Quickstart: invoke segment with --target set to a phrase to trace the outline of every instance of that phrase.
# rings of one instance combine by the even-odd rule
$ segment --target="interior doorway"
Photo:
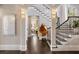
[[[38,28],[38,18],[40,17],[36,16],[29,16],[29,22],[28,20],[29,24],[29,30],[28,31],[30,36],[33,34],[37,34],[39,26]]]

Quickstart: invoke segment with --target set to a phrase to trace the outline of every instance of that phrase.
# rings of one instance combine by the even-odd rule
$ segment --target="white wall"
[[[79,4],[75,4],[73,5],[69,5],[70,7],[75,8],[75,16],[79,16]]]
[[[21,39],[23,43],[24,38],[23,34],[24,36],[24,32],[20,32],[24,30],[20,28],[22,27],[20,26],[23,26],[23,21],[21,24],[21,19],[20,19],[18,14],[20,13],[17,13],[16,9],[17,9],[15,5],[4,5],[0,6],[0,16],[1,14],[0,19],[0,50],[20,50],[20,41]],[[3,24],[3,17],[4,15],[8,15],[9,14],[14,14],[16,17],[16,29],[15,27],[16,34],[13,36],[8,35],[10,36],[5,35],[7,36],[3,35],[2,29],[3,25],[2,22]]]
[[[61,4],[57,9],[57,16],[60,17],[60,24],[62,24],[66,19],[67,21],[68,15],[68,8],[75,8],[75,16],[79,16],[79,4]]]
[[[61,4],[63,5],[60,5],[57,9],[57,16],[60,17],[60,24],[62,24],[66,19],[67,21],[68,13],[67,15],[68,8],[67,10],[67,5]]]

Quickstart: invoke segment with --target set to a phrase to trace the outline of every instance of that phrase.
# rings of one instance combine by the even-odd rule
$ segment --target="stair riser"
[[[63,45],[67,44],[67,40],[66,42],[62,41],[61,41],[57,39],[57,41],[56,39],[57,43],[56,41],[57,45]]]
[[[66,42],[67,42],[67,39],[65,38],[60,37],[56,36],[56,37],[59,41]]]
[[[63,36],[65,38],[71,38],[71,35],[63,33],[57,33],[57,35]]]

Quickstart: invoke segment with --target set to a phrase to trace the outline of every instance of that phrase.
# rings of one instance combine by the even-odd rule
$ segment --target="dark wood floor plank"
[[[27,46],[28,46],[28,50],[27,48],[28,53],[41,54],[47,53],[51,53],[51,52],[49,48],[49,47],[45,41],[46,40],[42,40],[42,41],[37,39],[35,40],[31,38],[29,38]]]

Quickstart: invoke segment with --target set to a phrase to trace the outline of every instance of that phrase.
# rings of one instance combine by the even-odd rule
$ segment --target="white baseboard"
[[[0,50],[18,50],[25,51],[25,49],[26,51],[25,46],[15,45],[0,45]]]
[[[20,51],[26,51],[27,50],[27,46],[21,45],[20,46]]]
[[[65,46],[61,46],[57,48],[54,48],[53,51],[79,51],[79,45],[63,45]]]

